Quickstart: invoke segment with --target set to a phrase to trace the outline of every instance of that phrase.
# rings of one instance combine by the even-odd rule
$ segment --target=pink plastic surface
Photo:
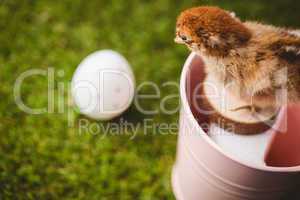
[[[270,143],[268,151],[266,153],[265,161],[268,166],[281,167],[291,167],[295,166],[300,165],[300,109],[300,105],[290,105],[282,109],[278,117],[277,123],[275,125],[274,136]]]
[[[199,124],[203,124],[207,121],[205,117],[197,113],[195,108],[197,107],[192,99],[192,95],[196,86],[203,78],[203,62],[196,54],[192,53],[187,60],[184,66],[181,77],[180,90],[182,106],[180,114],[180,126],[177,150],[177,158],[172,173],[172,182],[174,193],[177,199],[182,200],[239,200],[244,199],[273,200],[282,199],[282,197],[294,189],[299,179],[300,166],[288,167],[256,166],[236,160],[224,152],[213,142]],[[278,141],[274,133],[274,139],[265,158],[272,163],[277,163],[283,156],[279,156],[281,148],[273,148]],[[299,150],[297,150],[293,155],[299,154]],[[296,159],[294,155],[290,160]]]

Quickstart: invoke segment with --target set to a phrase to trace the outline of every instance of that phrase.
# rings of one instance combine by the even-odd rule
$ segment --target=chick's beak
[[[184,44],[184,42],[181,37],[180,37],[177,35],[174,40],[176,44],[177,43],[180,44]]]

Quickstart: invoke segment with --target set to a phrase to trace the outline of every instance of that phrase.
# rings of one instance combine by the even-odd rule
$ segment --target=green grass
[[[147,81],[152,81],[160,85],[167,81],[179,81],[181,67],[189,52],[184,47],[173,44],[175,20],[180,10],[196,5],[211,4],[218,5],[234,11],[243,19],[256,20],[286,26],[300,27],[300,5],[298,0],[279,0],[271,2],[267,0],[240,1],[187,1],[171,0],[143,1],[136,0],[128,1],[109,1],[91,0],[87,1],[71,0],[58,1],[8,0],[0,0],[0,160],[0,199],[146,199],[173,199],[170,183],[170,173],[176,150],[176,134],[157,134],[150,130],[145,135],[142,126],[134,139],[130,139],[131,135],[110,135],[79,133],[78,122],[85,117],[77,113],[67,100],[68,92],[60,94],[57,86],[61,83],[67,86],[78,63],[88,54],[99,49],[113,49],[123,53],[132,65],[138,84]],[[55,76],[55,113],[35,115],[27,114],[19,109],[14,100],[13,87],[18,75],[29,69],[46,69],[50,67],[64,71],[64,77]],[[26,104],[36,108],[47,105],[47,81],[44,76],[24,80],[22,87],[22,97]],[[157,123],[177,123],[178,113],[170,115],[161,112],[154,115],[142,115],[134,106],[122,118],[138,125],[145,119],[150,119]],[[58,108],[62,103],[74,117],[74,126],[68,126],[68,113],[59,113]],[[143,105],[149,109],[158,108],[161,100],[144,100]],[[177,90],[162,87],[162,97]],[[167,104],[171,108],[178,106],[178,101],[174,99]],[[144,88],[141,92],[146,94],[154,92],[149,88]]]

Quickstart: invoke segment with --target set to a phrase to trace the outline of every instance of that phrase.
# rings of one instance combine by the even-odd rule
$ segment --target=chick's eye
[[[180,36],[182,40],[186,41],[187,39],[187,37],[183,35]]]

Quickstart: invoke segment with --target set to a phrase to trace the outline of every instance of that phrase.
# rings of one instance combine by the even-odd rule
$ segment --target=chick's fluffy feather
[[[221,81],[225,84],[233,84],[231,92],[243,98],[252,104],[260,108],[280,106],[286,103],[284,96],[287,90],[287,98],[288,102],[295,102],[299,100],[300,94],[300,37],[298,32],[255,22],[242,22],[229,12],[216,7],[195,7],[187,10],[181,13],[177,20],[176,33],[176,42],[184,44],[191,50],[202,56],[205,61],[207,73],[213,73]]]

